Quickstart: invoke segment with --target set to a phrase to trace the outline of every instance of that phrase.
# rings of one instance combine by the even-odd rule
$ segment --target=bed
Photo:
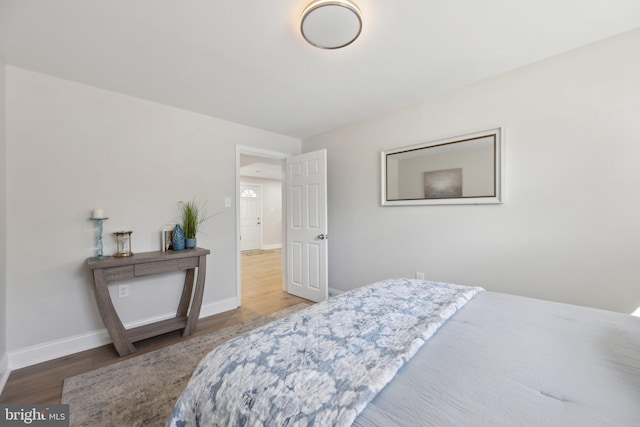
[[[175,406],[167,426],[240,425],[264,425],[447,426],[640,426],[640,318],[618,313],[486,291],[480,288],[406,279],[380,281],[330,299],[228,342],[203,359]]]

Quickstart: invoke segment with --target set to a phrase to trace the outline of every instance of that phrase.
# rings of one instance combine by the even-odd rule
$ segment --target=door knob
[[[319,234],[317,237],[317,239],[324,240],[328,238],[328,234]]]

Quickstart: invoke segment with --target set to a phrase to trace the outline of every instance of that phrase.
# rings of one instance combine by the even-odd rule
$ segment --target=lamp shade
[[[315,47],[326,49],[336,49],[347,46],[355,41],[361,33],[362,27],[361,13],[357,6],[352,2],[347,0],[317,0],[310,3],[304,10],[301,17],[300,30],[305,40]]]

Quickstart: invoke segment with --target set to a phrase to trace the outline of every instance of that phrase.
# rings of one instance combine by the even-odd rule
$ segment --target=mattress
[[[399,371],[394,378],[368,405],[355,421],[356,426],[640,426],[640,318],[618,313],[492,292],[484,292],[478,295],[452,317]]]

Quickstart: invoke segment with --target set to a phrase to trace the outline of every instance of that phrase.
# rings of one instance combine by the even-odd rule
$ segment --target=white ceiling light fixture
[[[352,1],[346,0],[315,0],[306,6],[301,16],[300,31],[307,42],[316,47],[326,49],[336,49],[344,47],[354,42],[360,34],[362,29],[361,13],[359,9]]]

